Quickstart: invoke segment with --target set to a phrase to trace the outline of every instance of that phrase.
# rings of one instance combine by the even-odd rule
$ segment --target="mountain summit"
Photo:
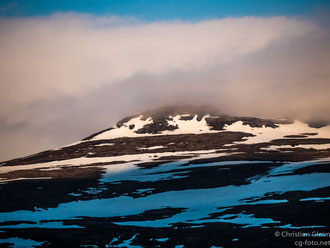
[[[235,117],[224,115],[212,107],[204,106],[170,106],[156,109],[122,119],[114,126],[93,134],[78,142],[53,150],[46,151],[26,157],[3,162],[0,168],[0,177],[2,181],[15,180],[26,178],[53,177],[62,177],[73,176],[64,171],[71,166],[79,166],[80,170],[86,166],[97,166],[112,163],[135,161],[134,163],[159,163],[191,157],[198,157],[200,153],[208,154],[212,157],[221,152],[232,154],[239,154],[250,157],[263,157],[273,155],[275,150],[279,158],[294,157],[294,152],[306,153],[306,148],[314,149],[315,154],[310,157],[320,156],[321,148],[329,148],[330,126],[319,128],[311,128],[304,122],[273,119],[266,119],[251,117]],[[291,153],[285,153],[287,148]]]
[[[0,238],[9,243],[25,242],[24,247],[40,246],[45,247],[229,247],[246,246],[248,240],[252,247],[270,247],[276,243],[280,247],[287,247],[288,239],[274,236],[277,230],[286,230],[292,232],[292,228],[306,231],[323,232],[328,228],[330,221],[328,212],[330,189],[329,171],[330,161],[330,126],[315,128],[297,120],[293,121],[247,117],[233,117],[224,115],[210,107],[164,107],[122,119],[115,126],[96,133],[76,143],[55,149],[0,163],[0,190],[2,202],[0,206]],[[300,218],[307,213],[309,218]]]
[[[149,135],[171,135],[192,133],[194,134],[209,133],[213,133],[217,131],[225,130],[225,127],[234,123],[240,121],[245,125],[252,127],[278,127],[277,124],[288,124],[292,122],[285,120],[276,120],[245,117],[232,117],[222,114],[213,107],[205,106],[172,106],[170,107],[164,107],[152,110],[136,115],[124,118],[118,122],[115,126],[94,134],[84,139],[87,140],[108,139],[122,137],[139,137]]]

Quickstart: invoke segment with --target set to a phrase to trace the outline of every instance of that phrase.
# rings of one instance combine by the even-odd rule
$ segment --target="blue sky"
[[[169,20],[173,19],[188,20],[196,20],[227,17],[232,15],[233,17],[250,15],[259,16],[267,16],[284,15],[288,16],[297,15],[312,15],[318,12],[326,9],[330,9],[330,0],[236,0],[232,1],[226,0],[206,0],[202,1],[198,0],[122,0],[99,0],[95,1],[87,0],[58,0],[54,1],[38,0],[0,0],[0,16],[27,16],[48,15],[57,12],[65,12],[70,11],[88,13],[95,15],[106,15],[134,16],[140,19],[152,21],[157,20]]]

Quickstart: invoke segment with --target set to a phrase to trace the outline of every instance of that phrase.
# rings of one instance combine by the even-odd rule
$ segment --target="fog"
[[[56,147],[77,141],[92,133],[113,125],[121,118],[131,114],[164,105],[191,104],[213,105],[229,115],[254,116],[277,118],[286,117],[303,119],[330,120],[330,34],[327,26],[314,20],[309,20],[296,17],[253,17],[229,18],[196,22],[160,22],[146,23],[132,17],[98,16],[70,13],[59,13],[54,15],[35,18],[0,18],[0,139],[0,161]]]

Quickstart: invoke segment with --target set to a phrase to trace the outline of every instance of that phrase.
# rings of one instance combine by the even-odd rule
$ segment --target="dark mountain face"
[[[0,170],[1,189],[0,194],[2,201],[0,208],[0,246],[8,247],[12,244],[21,244],[25,247],[39,246],[44,247],[242,247],[291,247],[298,241],[305,242],[306,237],[284,237],[281,232],[299,230],[310,234],[309,241],[324,241],[327,237],[313,237],[312,232],[328,232],[330,220],[327,212],[330,202],[330,126],[313,128],[303,122],[249,117],[232,117],[224,115],[210,107],[165,107],[122,119],[115,126],[96,133],[74,144],[25,157],[1,163]],[[275,235],[279,231],[279,238]]]
[[[246,117],[233,117],[222,115],[214,108],[206,106],[174,106],[170,107],[164,107],[139,114],[122,119],[113,127],[100,131],[85,138],[80,142],[54,150],[50,150],[26,157],[12,160],[2,163],[6,166],[13,165],[20,165],[63,160],[85,157],[110,157],[131,154],[140,154],[150,152],[142,148],[157,146],[164,146],[159,150],[166,152],[219,149],[226,144],[232,144],[233,142],[240,141],[245,137],[254,136],[250,133],[246,133],[236,130],[235,132],[226,130],[226,126],[229,126],[237,122],[241,122],[243,126],[247,126],[253,128],[260,128],[264,127],[274,129],[278,128],[280,124],[292,124],[292,121],[284,120],[277,120]],[[110,141],[113,145],[106,145]]]
[[[120,128],[126,125],[131,130],[135,129],[136,125],[134,122],[129,124],[132,120],[137,118],[143,121],[150,119],[151,121],[146,123],[134,132],[138,134],[159,134],[165,131],[172,131],[180,128],[177,124],[170,124],[173,122],[173,118],[179,116],[178,120],[187,121],[191,121],[195,119],[200,123],[204,117],[207,126],[212,130],[224,130],[225,125],[230,125],[241,120],[244,125],[248,125],[251,127],[269,127],[276,128],[278,124],[289,124],[293,122],[289,120],[265,119],[250,117],[233,117],[222,114],[215,108],[208,106],[171,106],[169,107],[164,107],[144,112],[144,113],[127,117],[117,122],[115,128]],[[103,132],[108,131],[113,128],[109,128],[94,134],[84,139],[85,140],[89,140]]]

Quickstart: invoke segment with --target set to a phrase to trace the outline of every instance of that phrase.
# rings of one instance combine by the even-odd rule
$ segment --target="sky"
[[[58,12],[69,12],[88,13],[94,15],[104,15],[133,16],[139,19],[148,21],[181,20],[198,20],[231,17],[249,16],[300,15],[310,14],[314,11],[323,10],[330,7],[329,0],[230,0],[206,0],[202,1],[196,0],[102,0],[93,1],[89,0],[59,0],[55,1],[35,0],[18,0],[14,1],[8,0],[1,0],[0,13],[3,16],[14,16],[27,17],[45,15],[49,15]]]
[[[22,156],[72,143],[100,130],[113,126],[119,119],[131,114],[164,105],[185,104],[201,104],[212,105],[231,115],[257,116],[271,118],[289,117],[304,120],[330,120],[330,48],[329,17],[330,1],[313,0],[281,1],[184,1],[114,1],[40,1],[8,1],[0,0],[0,161]]]

